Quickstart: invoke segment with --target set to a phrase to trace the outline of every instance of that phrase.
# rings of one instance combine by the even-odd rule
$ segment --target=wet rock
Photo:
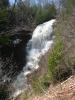
[[[1,71],[0,76],[0,83],[8,81],[8,82],[12,82],[16,77],[22,70],[26,63],[26,57],[27,53],[26,48],[28,42],[31,38],[31,34],[27,32],[31,32],[29,31],[19,31],[18,33],[14,34],[13,34],[10,36],[11,42],[10,44],[4,44],[0,45],[0,65],[1,63],[0,69],[0,73]],[[23,33],[20,33],[21,32]]]

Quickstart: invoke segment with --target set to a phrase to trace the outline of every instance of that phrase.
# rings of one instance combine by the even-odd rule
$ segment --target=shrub
[[[56,12],[56,8],[54,4],[50,5],[52,4],[49,4],[45,6],[46,7],[40,8],[42,7],[38,8],[35,18],[36,22],[36,24],[41,24],[46,21],[51,20],[49,19],[55,18],[57,10]]]
[[[34,76],[32,78],[32,88],[35,94],[37,94],[44,93],[47,88],[48,90],[49,85],[50,87],[50,82],[47,76],[38,77]]]
[[[61,66],[57,66],[59,67],[56,67],[54,74],[54,78],[55,80],[53,81],[60,81],[60,82],[65,80],[69,77],[70,77],[71,74],[72,76],[72,72],[71,67],[63,66],[65,67]]]
[[[73,66],[69,63],[73,60],[71,58],[69,62],[66,60],[70,58],[68,58],[70,54],[69,53],[66,59],[65,53],[65,49],[68,47],[65,47],[65,42],[63,38],[63,35],[65,38],[64,33],[66,34],[68,35],[68,34],[69,31],[68,30],[66,31],[65,28],[66,27],[67,28],[68,27],[69,19],[71,15],[72,9],[73,1],[69,0],[63,1],[65,0],[61,0],[64,2],[62,3],[67,3],[63,5],[65,6],[65,10],[63,7],[62,10],[64,10],[60,13],[62,13],[62,17],[61,15],[59,19],[59,23],[57,23],[57,25],[54,32],[55,32],[56,39],[55,40],[55,44],[51,54],[50,54],[48,62],[49,62],[48,69],[48,74],[50,78],[48,79],[54,81],[54,82],[57,81],[62,81],[66,79],[71,75],[72,75]],[[67,39],[66,37],[65,39]],[[65,33],[66,32],[67,32],[67,33]]]
[[[48,62],[49,62],[48,67],[48,73],[50,77],[50,80],[53,80],[54,76],[55,70],[58,64],[59,64],[62,57],[62,52],[63,54],[62,49],[63,51],[63,45],[60,39],[57,39],[51,54],[50,54]]]

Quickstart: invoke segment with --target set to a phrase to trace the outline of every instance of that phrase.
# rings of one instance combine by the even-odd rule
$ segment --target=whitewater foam
[[[24,67],[22,72],[18,76],[15,82],[13,83],[15,88],[16,88],[16,92],[17,91],[14,96],[16,96],[20,94],[22,91],[23,93],[23,91],[27,86],[27,80],[26,76],[30,73],[34,71],[36,70],[34,69],[36,69],[40,66],[38,64],[42,55],[44,55],[51,47],[53,43],[53,34],[52,36],[53,32],[53,24],[55,23],[55,19],[51,20],[47,22],[46,22],[43,24],[37,26],[33,33],[31,41],[30,39],[27,45],[27,54],[28,52],[27,57],[27,63],[25,67]]]

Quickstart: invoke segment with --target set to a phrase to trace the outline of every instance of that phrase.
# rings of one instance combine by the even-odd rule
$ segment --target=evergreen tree
[[[0,9],[7,8],[9,5],[9,0],[0,0]]]

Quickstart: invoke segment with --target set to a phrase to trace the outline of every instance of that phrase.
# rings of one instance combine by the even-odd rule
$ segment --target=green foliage
[[[8,16],[8,11],[6,9],[2,9],[1,11],[0,9],[0,31],[4,31],[3,30],[7,29],[9,23]]]
[[[32,79],[32,88],[35,94],[37,94],[44,93],[47,88],[49,87],[50,83],[47,77],[48,76],[39,77],[33,76]]]
[[[2,35],[4,36],[0,36],[0,44],[9,44],[10,42],[10,36],[8,35]]]
[[[9,6],[9,0],[0,0],[0,7],[1,9],[6,8]]]
[[[36,24],[40,24],[53,18],[55,18],[57,10],[56,12],[56,8],[54,4],[50,5],[46,5],[46,6],[42,8],[38,8],[35,18],[36,22]]]
[[[38,9],[35,19],[36,20],[36,24],[40,24],[44,22],[45,20],[45,14],[46,14],[42,9]]]
[[[33,77],[32,80],[32,87],[35,94],[38,94],[43,92],[41,88],[42,87],[40,83],[39,78],[35,77]]]
[[[8,12],[9,4],[9,0],[0,0],[0,33],[2,31],[6,31],[4,30],[8,29],[9,23],[9,10]]]
[[[52,52],[49,57],[48,71],[48,73],[52,81],[54,75],[55,69],[60,62],[60,61],[62,57],[63,44],[62,43],[60,39],[58,38],[55,42],[55,44]]]
[[[63,58],[64,54],[63,56],[64,50],[64,46],[63,42],[61,38],[61,33],[63,33],[65,29],[66,25],[68,25],[68,20],[70,15],[71,15],[73,4],[73,0],[61,0],[62,2],[61,1],[62,5],[62,12],[60,13],[62,13],[59,20],[60,20],[60,23],[58,23],[55,29],[55,35],[56,37],[54,47],[51,54],[50,54],[48,62],[49,63],[48,66],[48,74],[49,80],[56,81],[60,81],[65,79],[72,74],[72,72],[71,67],[67,66],[64,61]]]
[[[47,19],[55,18],[57,12],[56,7],[54,4],[50,4],[52,5],[47,5],[46,9],[48,10],[47,13]]]
[[[22,26],[27,25],[31,27],[36,26],[34,25],[40,24],[53,18],[56,16],[56,8],[54,4],[47,4],[43,5],[43,6],[39,4],[40,5],[36,5],[30,6],[30,5],[28,1],[24,2],[21,0],[20,1],[19,3],[19,1],[14,5],[9,8],[9,4],[8,0],[5,1],[6,0],[3,0],[2,2],[1,0],[0,6],[1,4],[0,15],[0,31],[4,31],[8,30],[16,25],[19,26],[17,25],[21,26],[20,25]]]
[[[64,33],[62,32],[65,32],[65,27],[67,27],[70,15],[71,15],[73,5],[73,1],[71,0],[62,0],[62,6],[63,4],[62,12],[60,13],[62,13],[59,20],[60,20],[58,24],[57,22],[57,25],[55,29],[55,35],[56,37],[54,47],[51,54],[50,54],[48,62],[49,63],[48,66],[48,72],[49,80],[56,81],[62,81],[69,77],[71,74],[72,76],[72,67],[71,69],[72,66],[66,64],[67,62],[68,64],[67,60],[66,63],[65,62],[64,60],[66,59],[62,58],[64,57],[64,44],[61,38],[63,36],[60,36]]]

